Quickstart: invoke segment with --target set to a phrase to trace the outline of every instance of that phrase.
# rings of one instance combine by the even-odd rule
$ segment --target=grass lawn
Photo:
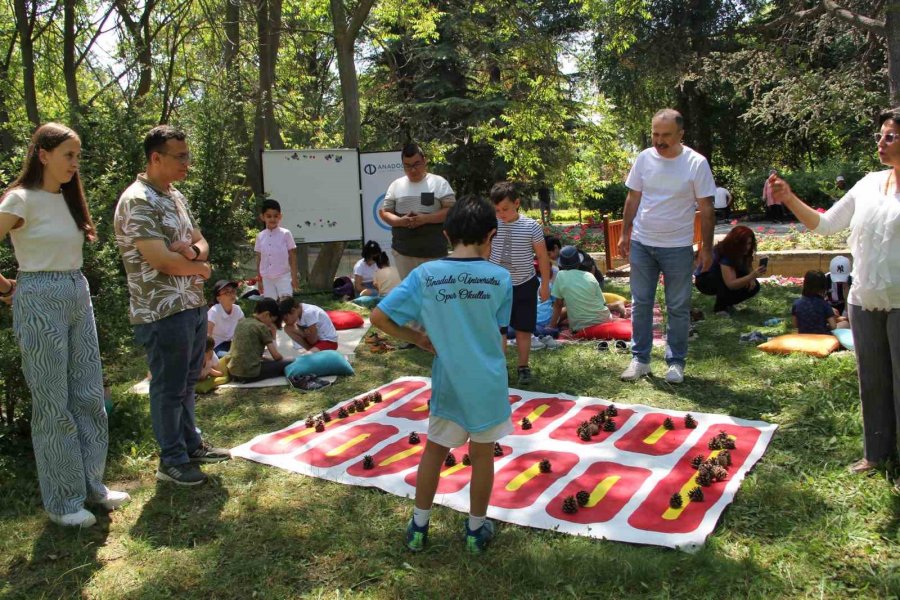
[[[532,363],[537,380],[529,389],[609,398],[620,404],[638,402],[672,409],[719,413],[777,423],[779,427],[767,453],[746,480],[703,549],[693,555],[666,549],[594,540],[504,524],[494,545],[480,558],[465,554],[460,535],[462,515],[440,506],[434,509],[429,548],[416,556],[404,550],[401,536],[413,502],[378,491],[328,482],[237,459],[207,468],[211,483],[198,489],[183,489],[154,480],[156,453],[145,398],[125,391],[146,372],[141,355],[125,356],[110,375],[116,382],[107,477],[110,486],[130,491],[134,501],[87,531],[75,531],[50,525],[41,507],[32,457],[0,457],[0,598],[370,598],[891,598],[900,595],[900,496],[894,495],[884,475],[853,477],[844,468],[862,454],[854,356],[844,351],[825,359],[769,356],[738,342],[739,334],[756,328],[773,335],[784,329],[760,327],[768,316],[787,316],[796,288],[768,287],[733,319],[712,317],[710,297],[694,299],[709,317],[697,325],[701,337],[692,343],[685,384],[673,387],[663,382],[662,350],[653,350],[656,377],[631,384],[617,380],[629,356],[597,352],[591,345],[569,345],[559,351],[534,353]],[[303,395],[286,388],[220,391],[197,402],[198,423],[212,443],[231,447],[403,375],[428,375],[430,359],[419,349],[375,355],[360,347],[355,364],[357,374],[319,392]]]

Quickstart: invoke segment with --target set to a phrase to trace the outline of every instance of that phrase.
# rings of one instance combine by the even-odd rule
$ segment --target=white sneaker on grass
[[[49,519],[54,523],[62,526],[73,527],[80,527],[84,528],[93,526],[96,522],[96,517],[89,511],[83,508],[76,512],[62,515],[48,513]]]
[[[635,381],[644,376],[651,374],[651,368],[649,363],[642,363],[636,358],[632,358],[631,362],[628,367],[624,370],[620,376],[620,379],[624,381]]]
[[[532,335],[531,340],[531,347],[530,345],[531,350],[538,350],[546,348],[545,344],[536,336]]]
[[[546,349],[551,350],[557,349],[562,345],[550,335],[546,335],[539,338],[539,341],[543,344]]]
[[[684,378],[684,366],[674,363],[669,365],[666,373],[665,380],[671,384],[679,384],[683,382]]]
[[[94,504],[101,506],[108,511],[112,511],[130,501],[131,499],[130,495],[126,492],[111,490],[108,489],[105,496],[94,501]]]

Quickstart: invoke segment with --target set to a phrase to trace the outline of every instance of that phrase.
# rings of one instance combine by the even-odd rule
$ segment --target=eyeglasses
[[[873,133],[873,138],[876,144],[878,144],[883,140],[888,145],[892,144],[900,138],[900,133],[888,132],[883,134],[879,132]]]
[[[425,163],[423,160],[419,160],[414,163],[410,164],[403,163],[403,167],[404,171],[412,171],[417,169],[425,165]]]
[[[161,152],[159,154],[171,157],[183,164],[187,164],[192,162],[192,157],[190,152],[174,155],[176,154],[172,154]]]

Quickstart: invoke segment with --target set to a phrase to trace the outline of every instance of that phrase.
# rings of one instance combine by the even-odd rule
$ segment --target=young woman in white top
[[[825,213],[821,214],[800,200],[785,181],[773,173],[768,180],[776,199],[784,204],[810,230],[826,236],[850,227],[848,243],[852,256],[852,281],[847,302],[857,361],[864,439],[864,456],[849,467],[851,472],[862,473],[896,460],[900,418],[900,291],[900,107],[881,113],[878,123],[881,128],[874,135],[880,161],[890,169],[870,173],[862,179]]]
[[[87,501],[110,511],[131,499],[127,493],[109,490],[102,482],[108,445],[108,436],[99,348],[89,289],[81,270],[84,238],[96,238],[78,172],[82,143],[75,132],[64,126],[50,122],[35,130],[21,173],[0,199],[0,239],[10,233],[19,269],[16,281],[0,276],[0,298],[12,304],[14,329],[20,348],[24,375],[32,394],[31,431],[43,504],[51,520],[59,525],[88,527],[97,522],[94,514],[84,508]]]
[[[378,243],[371,240],[365,244],[362,253],[362,257],[355,265],[353,269],[353,282],[354,288],[358,296],[374,296],[378,294],[373,282],[375,275],[379,269],[375,261],[382,252]]]

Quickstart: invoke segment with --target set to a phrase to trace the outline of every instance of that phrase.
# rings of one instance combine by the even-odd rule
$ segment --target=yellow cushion
[[[840,344],[837,338],[830,334],[786,334],[774,338],[758,346],[759,349],[772,354],[788,354],[794,352],[800,352],[819,357],[825,357],[839,348]]]
[[[620,295],[613,293],[603,293],[606,304],[611,304],[619,302],[626,303],[627,299]]]

